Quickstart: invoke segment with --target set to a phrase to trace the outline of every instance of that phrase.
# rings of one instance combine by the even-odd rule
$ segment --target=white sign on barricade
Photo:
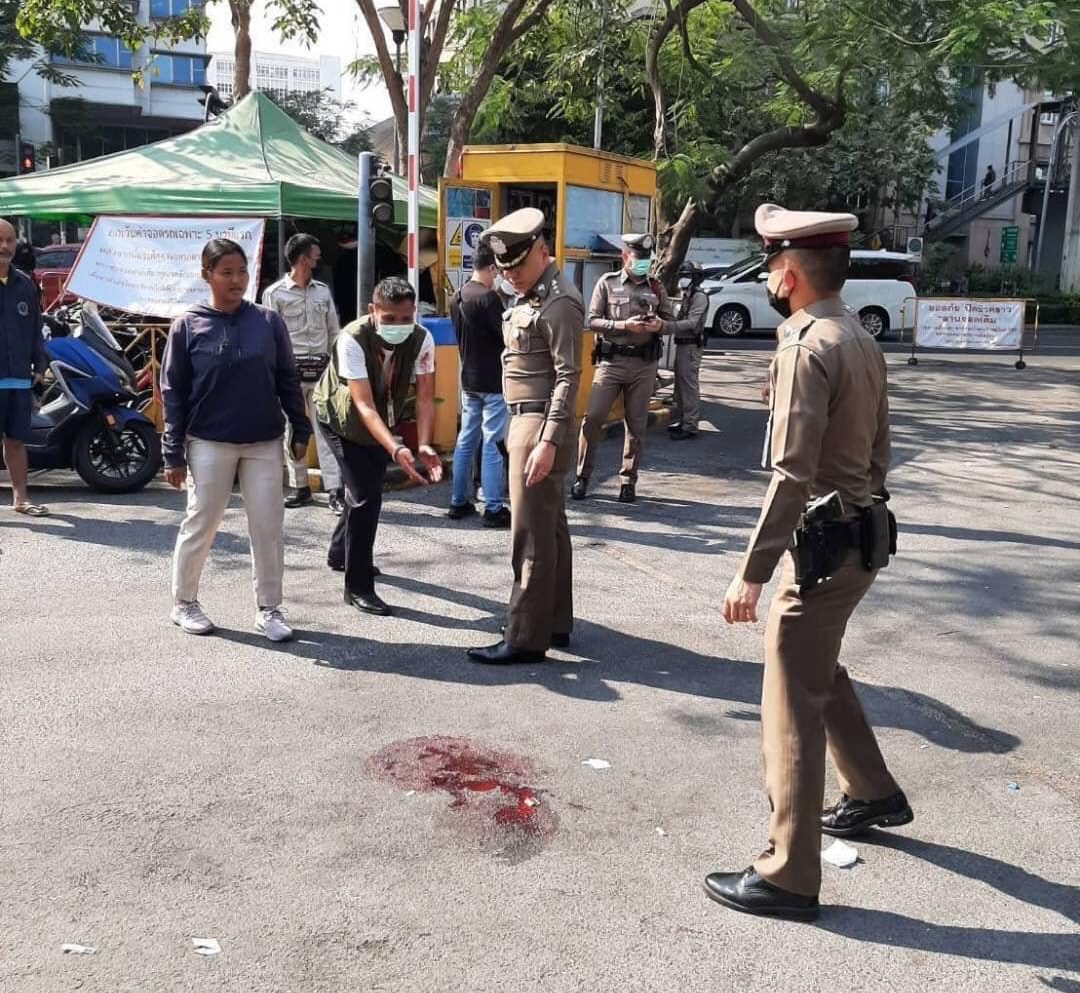
[[[1017,351],[1019,356],[1015,365],[1018,370],[1026,367],[1023,356],[1026,308],[1027,300],[1017,299],[918,298],[916,306],[916,320],[909,366],[919,363],[915,355],[916,348],[994,351]],[[1038,335],[1038,309],[1036,305],[1035,331],[1036,343]]]
[[[915,342],[919,347],[933,348],[1017,351],[1021,347],[1025,314],[1025,300],[995,300],[935,298],[920,298],[917,303],[917,316]]]
[[[246,298],[254,303],[258,287],[264,232],[263,218],[191,217],[131,217],[101,216],[96,219],[66,284],[68,292],[85,299],[134,314],[171,318],[208,299],[208,287],[201,277],[201,252],[207,240],[224,237],[237,242],[246,252],[250,269],[250,280]]]

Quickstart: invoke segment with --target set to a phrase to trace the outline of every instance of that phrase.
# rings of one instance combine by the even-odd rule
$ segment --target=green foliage
[[[43,58],[34,43],[19,32],[17,25],[17,19],[22,3],[18,0],[0,0],[0,79],[6,79],[11,73],[12,64],[17,61],[32,61],[30,69],[40,77],[57,85],[65,86],[72,85],[75,81],[72,75],[50,61],[48,47]],[[17,116],[15,126],[11,131],[17,130]]]
[[[268,94],[278,107],[314,136],[341,149],[352,156],[371,149],[369,133],[370,120],[363,114],[357,124],[358,108],[354,101],[343,101],[336,98],[330,89],[303,93],[293,93],[277,96],[272,93]]]

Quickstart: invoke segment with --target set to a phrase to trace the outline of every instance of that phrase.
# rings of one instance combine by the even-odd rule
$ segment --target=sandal
[[[27,502],[27,503],[18,504],[13,506],[14,512],[32,517],[42,517],[50,515],[47,507]]]

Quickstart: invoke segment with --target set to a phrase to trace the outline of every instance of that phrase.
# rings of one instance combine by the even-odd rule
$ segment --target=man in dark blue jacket
[[[32,393],[33,378],[45,371],[46,363],[38,291],[31,279],[11,265],[18,245],[16,231],[10,223],[0,219],[0,434],[2,438],[4,462],[10,474],[14,511],[31,516],[45,516],[49,510],[30,501],[27,488],[28,461],[25,445],[31,439]]]

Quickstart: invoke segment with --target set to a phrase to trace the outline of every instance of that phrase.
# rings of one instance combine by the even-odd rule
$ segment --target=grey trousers
[[[679,425],[688,433],[696,433],[701,416],[699,375],[703,350],[693,341],[677,344],[674,370],[675,374],[674,401],[672,408],[671,423]]]

